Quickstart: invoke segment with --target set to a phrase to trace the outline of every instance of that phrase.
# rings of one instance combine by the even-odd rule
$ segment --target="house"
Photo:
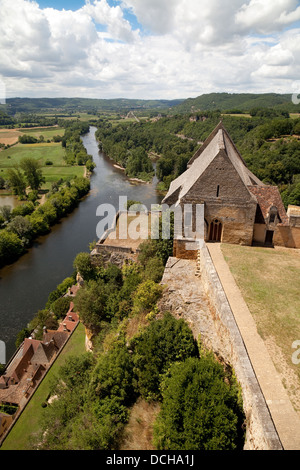
[[[277,187],[264,184],[250,171],[221,121],[189,161],[186,171],[172,182],[168,192],[162,202],[175,209],[180,207],[185,215],[182,219],[182,237],[178,236],[174,243],[174,257],[180,253],[184,256],[183,244],[188,240],[200,238],[197,232],[197,205],[204,205],[204,240],[210,242],[219,242],[246,245],[258,244],[267,246],[277,244],[281,246],[300,247],[300,226],[291,226],[289,217],[285,210],[279,191]],[[186,215],[185,207],[190,207],[190,218]]]

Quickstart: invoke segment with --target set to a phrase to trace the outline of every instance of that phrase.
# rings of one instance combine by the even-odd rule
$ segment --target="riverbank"
[[[77,178],[68,185],[64,185],[50,195],[46,201],[31,212],[21,212],[15,215],[13,211],[9,221],[0,231],[0,268],[15,261],[29,249],[36,238],[40,236],[51,232],[51,227],[57,223],[68,214],[73,211],[80,201],[90,190],[90,181],[86,178]]]
[[[88,154],[92,155],[96,166],[90,177],[90,191],[71,212],[56,224],[51,227],[51,232],[35,239],[30,249],[15,262],[0,269],[0,325],[0,340],[5,341],[7,361],[12,356],[15,350],[15,342],[18,334],[32,319],[39,310],[44,308],[49,294],[67,277],[73,274],[73,263],[76,253],[89,251],[89,244],[98,239],[96,229],[99,219],[96,213],[100,204],[107,203],[119,208],[119,196],[125,196],[130,200],[140,201],[150,209],[152,204],[161,204],[162,197],[156,189],[156,180],[149,184],[135,184],[129,181],[124,172],[115,168],[107,156],[99,151],[95,136],[96,128],[91,126],[90,132],[81,137]]]

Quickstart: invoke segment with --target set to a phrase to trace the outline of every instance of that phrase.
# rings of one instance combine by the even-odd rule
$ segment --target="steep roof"
[[[276,186],[265,186],[261,187],[257,186],[249,186],[248,190],[249,189],[254,195],[260,208],[265,221],[267,221],[268,216],[270,208],[273,206],[277,207],[279,217],[282,225],[289,225],[289,220],[284,207],[279,190]]]
[[[185,196],[208,167],[219,154],[222,150],[225,153],[238,173],[245,186],[256,185],[263,186],[263,184],[247,167],[245,162],[241,156],[225,128],[224,127],[222,121],[219,124],[210,135],[188,163],[188,169],[171,183],[169,190],[162,203],[169,201],[167,200],[172,196],[176,196],[177,202]]]

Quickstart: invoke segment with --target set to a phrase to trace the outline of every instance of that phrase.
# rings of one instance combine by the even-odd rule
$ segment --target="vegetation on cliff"
[[[243,414],[237,386],[233,377],[224,372],[223,368],[214,358],[203,353],[194,338],[191,330],[184,320],[179,320],[167,312],[162,314],[157,307],[157,303],[162,294],[163,288],[159,283],[162,277],[161,264],[166,252],[162,249],[161,240],[143,242],[139,261],[125,263],[122,268],[109,264],[93,263],[87,253],[79,253],[74,260],[75,270],[79,268],[84,281],[74,300],[75,309],[79,311],[81,320],[93,333],[93,352],[68,359],[53,381],[49,395],[52,399],[44,404],[40,433],[31,439],[30,448],[58,450],[110,450],[122,448],[126,434],[126,427],[133,409],[141,401],[156,404],[161,411],[151,424],[154,428],[154,442],[157,449],[240,449],[243,441]],[[155,282],[146,267],[155,259],[159,262]],[[168,395],[177,380],[180,386],[172,404]],[[202,394],[198,401],[189,399],[198,388],[205,390],[205,401]],[[50,312],[57,301],[58,292],[49,296],[48,307]],[[170,436],[169,422],[178,429]],[[202,406],[209,404],[209,416]],[[176,410],[180,410],[184,416],[175,418],[178,414]],[[210,422],[214,422],[214,431],[210,429]],[[195,426],[195,409],[197,418]]]

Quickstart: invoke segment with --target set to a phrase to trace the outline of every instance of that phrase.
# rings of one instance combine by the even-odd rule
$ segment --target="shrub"
[[[222,366],[209,356],[201,358],[188,358],[185,362],[173,364],[167,374],[163,382],[162,401],[161,409],[154,427],[154,442],[157,449],[176,450],[235,450],[241,448],[242,443],[241,434],[241,422],[242,412],[236,387],[227,384]]]
[[[137,378],[136,386],[142,397],[146,399],[161,399],[160,386],[160,381],[162,376],[174,361],[182,361],[191,356],[193,357],[198,355],[198,349],[190,329],[183,319],[177,320],[170,313],[166,313],[162,320],[152,321],[148,328],[136,338],[132,342],[131,346],[134,352],[133,359],[135,366],[134,370]]]
[[[136,314],[142,311],[150,311],[154,307],[156,303],[162,295],[163,287],[157,284],[151,280],[147,280],[138,286],[135,293],[134,298],[133,306]]]

